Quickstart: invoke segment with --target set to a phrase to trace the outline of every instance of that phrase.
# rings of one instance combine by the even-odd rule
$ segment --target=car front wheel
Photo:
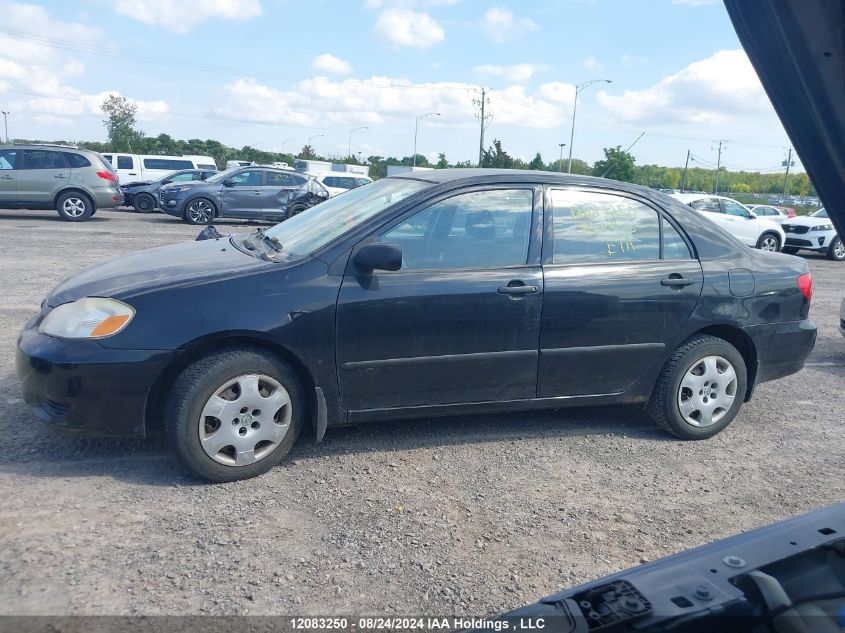
[[[199,225],[210,224],[215,216],[215,206],[208,200],[203,198],[199,198],[189,202],[184,213],[184,218],[187,223],[194,225]]]
[[[738,412],[744,399],[747,385],[747,369],[743,357],[734,346],[720,338],[707,335],[695,335],[679,347],[667,362],[659,376],[646,410],[658,426],[683,439],[694,440],[710,438],[729,425]]]
[[[757,248],[764,251],[777,252],[780,248],[780,241],[777,235],[770,233],[765,233],[758,239]]]
[[[845,245],[842,240],[838,235],[831,243],[827,253],[828,258],[837,261],[841,261],[845,260]]]
[[[133,201],[133,208],[140,213],[149,213],[155,210],[157,205],[154,197],[148,193],[141,193],[136,195]]]
[[[300,380],[294,371],[277,357],[262,350],[246,348],[209,355],[188,366],[175,381],[166,403],[165,422],[169,439],[181,459],[193,473],[204,479],[221,482],[245,479],[265,473],[282,460],[294,444],[304,423],[306,403]]]

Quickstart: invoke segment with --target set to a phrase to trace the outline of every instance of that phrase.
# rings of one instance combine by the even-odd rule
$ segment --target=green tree
[[[514,165],[514,160],[506,151],[502,149],[502,145],[500,140],[494,139],[492,146],[483,152],[482,167],[489,168],[512,168]]]
[[[544,170],[546,167],[544,162],[539,152],[537,152],[534,158],[528,165],[528,169],[533,170]]]
[[[308,160],[313,160],[317,158],[317,155],[313,148],[307,144],[303,146],[296,158]]]
[[[634,182],[637,176],[637,171],[634,157],[629,153],[621,149],[621,145],[613,148],[604,148],[605,159],[596,162],[593,166],[593,173],[597,176],[610,178],[621,181],[628,182]]]
[[[107,117],[103,122],[106,127],[110,150],[120,152],[132,151],[134,145],[138,150],[143,133],[135,129],[136,122],[137,106],[129,102],[125,97],[117,95],[110,95],[101,105],[101,109]]]
[[[448,168],[449,164],[447,159],[445,153],[438,153],[438,161],[435,166],[437,168]]]

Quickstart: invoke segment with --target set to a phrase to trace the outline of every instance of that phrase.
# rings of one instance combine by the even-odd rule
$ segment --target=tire
[[[66,221],[75,222],[85,221],[94,214],[94,207],[93,202],[87,195],[76,192],[67,192],[59,196],[56,201],[56,210],[60,218]]]
[[[198,360],[184,369],[174,382],[166,401],[164,415],[166,436],[179,457],[192,473],[208,481],[225,482],[251,478],[267,472],[281,461],[293,446],[304,424],[307,404],[301,382],[293,369],[277,357],[261,349],[244,348],[211,354]],[[218,418],[208,413],[223,416]]]
[[[149,213],[154,211],[157,206],[155,198],[150,193],[141,193],[135,195],[133,199],[133,207],[136,212],[143,213]]]
[[[699,440],[711,437],[727,427],[741,408],[747,390],[747,368],[743,358],[736,348],[721,338],[708,335],[695,335],[686,341],[677,349],[664,366],[656,382],[646,410],[649,415],[659,427],[685,440]],[[690,386],[701,387],[697,395]],[[729,365],[733,370],[733,380],[728,369]],[[703,375],[698,375],[699,369]]]
[[[304,205],[300,204],[295,204],[289,208],[285,219],[289,219],[294,216],[309,208]]]
[[[206,225],[211,224],[217,214],[217,210],[213,202],[205,198],[197,198],[190,201],[186,206],[183,216],[184,221],[193,225]]]
[[[776,234],[771,232],[767,232],[762,234],[758,240],[756,247],[761,250],[772,252],[779,252],[781,245],[779,236]]]
[[[828,258],[835,261],[845,261],[845,245],[842,240],[838,235],[831,243],[826,253]]]
[[[796,254],[799,250],[798,248],[794,247],[783,246],[782,251],[783,253],[792,255]]]

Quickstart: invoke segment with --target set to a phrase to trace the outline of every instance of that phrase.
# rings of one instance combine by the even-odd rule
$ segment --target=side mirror
[[[171,184],[172,181],[169,179],[165,180],[164,180],[162,184],[166,185],[167,184]]]
[[[751,211],[749,211],[748,214],[749,219],[755,219],[758,217],[757,214]]]
[[[362,246],[354,255],[353,262],[357,270],[361,272],[370,273],[375,270],[398,271],[402,265],[402,251],[400,246],[396,244],[374,242]]]
[[[236,184],[235,183],[233,179],[225,179],[222,184],[227,187],[232,187]]]

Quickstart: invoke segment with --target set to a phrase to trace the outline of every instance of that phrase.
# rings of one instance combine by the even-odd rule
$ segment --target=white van
[[[338,195],[348,190],[362,186],[371,183],[372,179],[367,176],[352,173],[335,171],[327,172],[307,172],[312,176],[327,189],[331,197]]]
[[[126,184],[141,181],[151,181],[156,180],[174,171],[184,169],[216,169],[214,158],[203,156],[173,156],[151,155],[138,155],[119,153],[102,153],[103,156],[109,160],[118,176],[120,184]]]
[[[239,160],[228,160],[226,164],[226,170],[239,168],[244,167],[254,166],[257,164],[253,161]]]

